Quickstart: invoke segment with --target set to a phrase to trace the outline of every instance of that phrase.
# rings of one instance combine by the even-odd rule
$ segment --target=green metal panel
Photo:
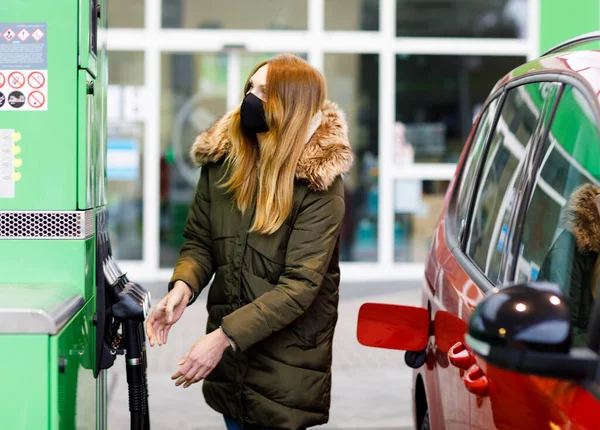
[[[78,8],[79,12],[79,46],[80,68],[87,69],[95,78],[97,75],[97,53],[91,52],[92,48],[92,41],[90,37],[91,20],[97,18],[97,11],[92,11],[95,2],[92,0],[79,0]]]
[[[564,0],[542,0],[540,3],[540,43],[541,53],[564,41],[585,33],[600,30],[600,0],[580,0],[571,3]]]
[[[0,270],[2,283],[19,283],[66,284],[78,287],[77,291],[86,301],[94,294],[95,277],[94,279],[95,236],[85,241],[81,240],[0,240]]]
[[[0,391],[0,428],[14,430],[44,430],[48,429],[49,418],[48,403],[49,405],[48,348],[49,339],[47,335],[1,335],[0,340],[0,380],[3,387]]]
[[[0,130],[13,130],[20,133],[20,178],[15,177],[15,198],[0,198],[0,211],[74,211],[80,209],[96,209],[106,204],[106,89],[108,80],[105,49],[106,0],[0,0],[0,23],[44,23],[47,51],[47,110],[0,110]],[[96,304],[95,277],[96,236],[84,240],[67,239],[27,240],[0,240],[0,284],[59,284],[72,289],[86,300],[86,304],[56,336],[29,334],[0,336],[0,381],[7,390],[0,390],[0,429],[46,430],[97,429],[97,410],[105,411],[103,400],[97,399],[97,389],[93,369],[95,364],[96,332],[92,322]],[[98,14],[95,6],[101,2],[104,11],[97,38],[98,50],[97,55],[90,52],[90,29]],[[97,78],[93,95],[88,93],[87,83]],[[59,371],[62,356],[65,364],[64,372]],[[105,398],[105,388],[99,396]]]
[[[50,430],[94,430],[96,425],[96,385],[92,370],[95,353],[95,346],[92,320],[94,311],[94,305],[93,300],[88,302],[59,334],[50,338]],[[61,361],[64,366],[61,370]]]
[[[106,2],[101,1],[104,13],[101,14],[100,25],[98,33],[98,44],[97,65],[98,73],[95,87],[96,119],[96,156],[95,169],[96,173],[95,190],[96,197],[94,206],[99,207],[107,205],[108,199],[107,195],[108,191],[107,174],[107,110],[108,76],[108,54],[106,48],[107,40],[106,27],[107,23]]]
[[[23,0],[19,1],[0,1],[0,22],[42,22],[47,23],[48,83],[47,111],[9,111],[3,110],[0,114],[0,129],[13,129],[23,134],[20,142],[22,165],[19,169],[22,178],[15,184],[15,199],[0,198],[0,210],[75,210],[77,206],[76,195],[76,141],[77,135],[76,112],[78,28],[78,11],[73,0]]]

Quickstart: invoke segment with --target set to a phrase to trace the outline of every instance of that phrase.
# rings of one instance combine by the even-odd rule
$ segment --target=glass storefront
[[[378,128],[379,86],[378,82],[379,66],[378,54],[325,54],[324,73],[328,86],[328,96],[337,103],[346,115],[349,128],[349,136],[356,159],[353,169],[345,178],[346,215],[341,234],[341,260],[346,261],[377,261],[378,183]]]
[[[415,163],[457,163],[475,118],[494,85],[502,76],[525,61],[525,57],[481,56],[396,55],[396,124],[397,144],[395,162],[400,166]]]
[[[164,28],[211,29],[256,30],[307,30],[307,0],[221,0],[217,1],[211,0],[162,0],[163,19],[162,24]]]
[[[449,181],[396,180],[394,190],[394,258],[396,262],[422,262],[426,260],[433,231],[439,218],[442,208]]]
[[[127,0],[125,1],[108,1],[107,5],[108,15],[107,20],[110,28],[144,28],[144,22],[145,0]]]
[[[325,30],[336,31],[379,31],[379,0],[325,0]]]
[[[143,160],[145,114],[144,105],[144,52],[109,52],[109,68],[107,162],[109,221],[109,232],[115,258],[125,260],[141,260],[143,256]]]
[[[328,97],[339,104],[346,114],[356,162],[345,178],[346,214],[341,233],[341,258],[344,264],[375,263],[382,272],[423,265],[446,190],[474,119],[497,79],[524,61],[530,52],[528,0],[491,1],[451,0],[325,0],[314,3],[324,8],[316,14],[309,0],[133,0],[109,3],[109,26],[120,29],[110,41],[109,147],[109,190],[112,238],[118,259],[136,261],[156,276],[164,276],[175,263],[183,240],[182,234],[199,173],[187,156],[195,137],[241,100],[243,83],[256,63],[280,52],[297,52],[321,69],[327,81]],[[145,23],[145,11],[159,7],[162,14]],[[313,30],[323,34],[323,44],[313,42]],[[437,37],[456,38],[455,43],[438,44]],[[395,75],[380,67],[395,61]],[[144,166],[148,167],[146,186],[157,189],[144,192]],[[401,38],[418,38],[406,46]],[[395,15],[385,8],[395,5]]]
[[[397,37],[443,37],[466,38],[527,38],[528,10],[528,0],[396,0],[397,10]]]

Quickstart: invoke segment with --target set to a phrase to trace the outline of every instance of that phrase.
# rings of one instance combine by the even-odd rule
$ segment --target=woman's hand
[[[172,377],[172,380],[176,380],[176,387],[185,384],[183,388],[187,388],[191,385],[204,379],[210,374],[220,361],[224,352],[230,345],[230,343],[222,329],[220,328],[215,331],[207,335],[194,344],[186,354],[178,363],[181,367]]]
[[[146,322],[146,330],[151,348],[155,345],[156,340],[159,346],[167,343],[170,328],[178,321],[185,310],[187,305],[193,294],[187,284],[182,281],[177,281],[169,294],[160,301],[155,309],[148,318]]]

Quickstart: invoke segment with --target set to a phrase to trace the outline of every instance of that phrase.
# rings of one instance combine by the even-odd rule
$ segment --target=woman
[[[172,377],[186,388],[202,379],[205,399],[212,408],[224,415],[228,428],[263,428],[298,429],[325,423],[328,419],[331,383],[332,342],[337,316],[339,273],[339,232],[345,210],[341,175],[348,171],[353,161],[343,114],[334,103],[327,101],[324,79],[320,73],[301,59],[292,55],[282,55],[262,63],[255,68],[245,86],[245,97],[240,106],[227,114],[196,139],[191,154],[196,163],[202,166],[200,180],[184,233],[185,239],[167,294],[146,322],[150,345],[166,343],[169,330],[215,274],[208,298],[208,335],[194,344],[178,364],[180,368]]]

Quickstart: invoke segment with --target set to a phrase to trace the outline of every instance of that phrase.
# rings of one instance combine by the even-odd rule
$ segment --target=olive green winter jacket
[[[228,131],[232,113],[227,114],[197,139],[192,148],[192,155],[197,164],[202,166],[200,179],[184,233],[185,240],[170,286],[177,280],[183,280],[198,294],[215,275],[208,296],[208,333],[221,327],[237,346],[236,350],[228,348],[219,364],[204,382],[203,390],[206,401],[215,410],[245,424],[258,424],[268,428],[297,429],[328,422],[331,382],[332,340],[337,319],[338,289],[340,278],[338,248],[340,227],[344,213],[342,174],[348,171],[354,158],[347,139],[347,127],[341,112],[331,101],[324,105],[321,123],[307,143],[298,165],[291,213],[279,230],[271,235],[248,232],[253,220],[253,210],[242,215],[223,188],[217,186],[224,173],[223,160],[231,149]]]

